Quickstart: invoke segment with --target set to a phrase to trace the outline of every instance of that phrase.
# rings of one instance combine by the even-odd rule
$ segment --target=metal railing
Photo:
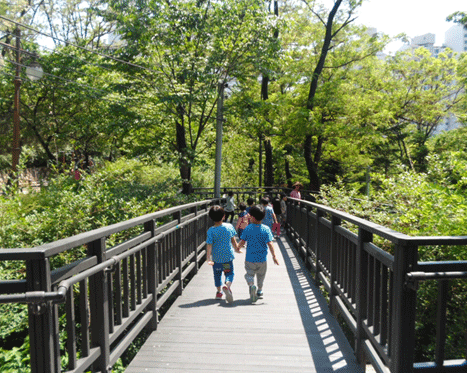
[[[259,203],[260,198],[265,195],[269,195],[274,197],[281,193],[285,193],[288,197],[293,189],[285,187],[265,187],[225,187],[221,188],[221,194],[223,195],[230,191],[234,192],[234,197],[237,203],[246,202],[248,198],[254,198],[255,203]],[[193,194],[200,196],[200,198],[214,198],[214,188],[204,187],[206,188],[193,188]],[[302,198],[303,199],[311,201],[315,201],[315,196],[320,193],[317,191],[305,190],[301,190]]]
[[[31,249],[0,249],[0,261],[25,261],[26,278],[0,282],[0,303],[28,303],[31,368],[32,373],[82,372],[91,371],[110,372],[112,367],[143,329],[156,330],[160,310],[169,299],[183,291],[184,281],[189,275],[197,272],[199,262],[205,255],[205,234],[198,234],[206,231],[211,224],[208,218],[208,208],[216,200],[205,200],[168,209],[88,232]],[[50,263],[61,254],[69,252],[76,250],[83,252],[82,258],[55,268]],[[116,241],[122,236],[126,237],[111,247],[105,246],[111,237]]]
[[[467,261],[445,262],[419,262],[418,250],[420,246],[444,245],[449,246],[467,246],[467,237],[412,237],[322,205],[294,199],[288,199],[288,223],[287,232],[301,256],[314,274],[316,281],[322,284],[328,293],[331,313],[340,315],[353,335],[355,353],[363,367],[368,360],[378,372],[406,373],[415,372],[467,372],[467,364],[464,355],[457,360],[445,360],[447,304],[450,297],[448,280],[467,278]],[[436,348],[434,361],[414,362],[416,308],[418,281],[439,280],[436,322]],[[374,237],[391,244],[393,256],[376,245]],[[464,307],[456,312],[467,312]]]

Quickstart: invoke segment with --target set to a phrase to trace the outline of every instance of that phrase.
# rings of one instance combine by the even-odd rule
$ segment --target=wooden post
[[[198,211],[198,207],[196,204],[194,214],[195,212],[195,217],[197,218],[194,222],[194,264],[195,262],[194,270],[194,274],[197,274],[199,269],[198,254],[198,252],[199,232],[198,232],[200,224],[199,225]]]
[[[157,330],[158,320],[157,300],[158,292],[157,290],[158,286],[158,276],[157,269],[158,271],[157,258],[157,250],[158,242],[152,244],[147,247],[147,265],[148,287],[148,294],[151,294],[153,298],[149,306],[150,311],[153,312],[153,315],[150,322],[148,324],[148,328],[151,330]],[[154,237],[156,225],[154,220],[150,220],[144,224],[144,230],[151,233],[151,237]]]
[[[43,304],[30,304],[28,308],[29,331],[30,343],[30,360],[32,373],[53,373],[57,372],[57,366],[56,362],[59,361],[59,357],[53,358],[57,349],[54,343],[59,343],[58,334],[56,336],[54,325],[58,324],[58,319],[54,320],[55,310],[52,304],[43,302]],[[27,261],[27,287],[28,291],[43,291],[48,292],[52,290],[49,258]]]
[[[364,321],[367,317],[367,292],[368,270],[368,255],[364,248],[365,243],[372,242],[373,236],[371,233],[359,227],[357,251],[356,254],[356,271],[357,275],[356,290],[356,313],[357,325],[355,347],[355,351],[357,359],[361,366],[364,367],[366,363],[366,359],[364,351],[365,332],[363,328]]]
[[[177,278],[179,282],[178,290],[177,291],[177,295],[181,295],[183,291],[183,266],[182,243],[182,229],[179,227],[176,232],[176,241],[175,245],[176,255],[176,261],[179,272],[178,273]],[[179,211],[174,214],[174,218],[177,220],[179,225],[181,224],[181,212]]]
[[[320,282],[319,275],[320,270],[319,269],[319,261],[321,257],[320,240],[320,219],[324,214],[321,210],[317,209],[316,214],[315,235],[314,245],[316,261],[315,264],[315,281],[317,284]]]
[[[337,258],[338,252],[337,254],[338,248],[337,235],[335,230],[336,226],[341,226],[341,219],[334,216],[332,216],[331,223],[332,223],[331,232],[331,242],[330,265],[330,293],[329,295],[330,299],[329,306],[331,314],[335,317],[335,298],[338,294],[335,283],[337,274]]]
[[[418,246],[410,246],[396,245],[394,257],[394,287],[392,305],[392,330],[390,364],[390,369],[392,373],[400,372],[409,373],[413,372],[413,364],[415,340],[416,291],[406,286],[406,274],[414,270],[416,267],[418,259]]]
[[[89,279],[91,322],[91,343],[92,347],[101,347],[101,354],[93,366],[95,370],[103,372],[110,372],[110,342],[109,338],[108,289],[108,278],[104,270],[90,277]],[[88,256],[96,256],[99,264],[105,261],[105,238],[101,238],[88,244]]]

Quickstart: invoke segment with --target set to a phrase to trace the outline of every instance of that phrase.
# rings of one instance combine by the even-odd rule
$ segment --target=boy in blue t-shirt
[[[233,247],[236,252],[240,252],[235,238],[236,232],[235,228],[229,223],[223,223],[225,214],[224,209],[220,206],[216,205],[211,207],[209,212],[209,216],[214,222],[214,226],[210,227],[207,232],[207,252],[206,259],[208,263],[213,266],[214,278],[215,285],[217,288],[216,299],[222,299],[221,284],[222,272],[225,276],[225,286],[222,288],[226,296],[227,302],[233,303],[233,296],[230,288],[234,277],[234,268],[233,264],[234,254]]]
[[[277,266],[279,264],[274,251],[272,231],[269,227],[261,223],[265,215],[265,211],[263,206],[253,206],[250,210],[251,222],[244,230],[238,247],[238,251],[244,246],[246,241],[248,243],[246,251],[245,264],[246,273],[245,278],[249,287],[250,297],[251,301],[254,302],[263,295],[262,289],[267,269],[267,259],[268,247],[274,262]],[[257,288],[254,284],[255,275],[257,280]]]

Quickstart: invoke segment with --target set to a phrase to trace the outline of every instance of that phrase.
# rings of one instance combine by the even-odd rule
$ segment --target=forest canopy
[[[381,53],[392,39],[356,23],[362,1],[338,0],[329,10],[317,2],[280,3],[251,0],[214,2],[189,0],[173,2],[146,0],[135,3],[117,1],[16,2],[14,6],[0,9],[2,29],[0,91],[0,168],[6,176],[12,168],[15,128],[19,127],[21,141],[18,168],[45,167],[59,172],[76,168],[88,169],[99,160],[141,157],[177,165],[184,193],[193,187],[194,174],[201,173],[206,181],[213,178],[219,85],[223,86],[223,183],[232,180],[233,185],[289,185],[297,179],[314,191],[340,178],[353,182],[363,179],[368,168],[393,175],[404,165],[417,172],[425,172],[430,151],[426,141],[441,130],[446,120],[465,122],[467,57],[447,49],[435,57],[425,48],[409,48],[392,56]],[[26,67],[39,63],[44,73],[41,79],[32,81],[26,77]],[[20,80],[19,110],[14,103],[16,74]],[[19,54],[15,48],[17,40],[22,48]]]

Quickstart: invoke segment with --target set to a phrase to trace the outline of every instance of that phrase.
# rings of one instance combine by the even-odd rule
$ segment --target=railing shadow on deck
[[[143,329],[156,330],[161,309],[173,296],[182,294],[185,279],[197,272],[200,261],[205,257],[205,233],[211,224],[207,209],[218,200],[206,200],[171,208],[30,249],[0,249],[0,261],[23,261],[26,269],[26,278],[0,281],[0,303],[19,303],[28,304],[31,369],[33,373],[81,372],[90,371],[111,372],[112,367]],[[53,263],[60,253],[81,253],[81,258],[54,268]],[[109,242],[114,245],[107,248]]]
[[[327,312],[327,304],[325,299],[313,282],[310,272],[306,269],[305,264],[300,258],[294,254],[287,253],[287,248],[282,241],[282,239],[278,239],[277,244],[282,253],[285,266],[294,291],[294,295],[298,306],[302,323],[305,330],[310,350],[314,355],[317,349],[325,351],[325,357],[329,360],[333,372],[356,372],[355,361],[351,365],[345,358],[351,354],[350,347],[342,345],[341,341],[345,340],[344,334],[337,323],[332,317],[326,316]],[[329,367],[324,364],[323,371],[329,372]],[[318,373],[320,368],[316,367]]]
[[[467,279],[467,261],[445,262],[418,262],[418,247],[435,245],[456,246],[467,246],[467,237],[411,237],[331,208],[306,201],[288,198],[288,221],[287,234],[313,274],[317,283],[322,285],[328,294],[331,313],[342,318],[353,335],[355,353],[363,368],[368,360],[379,373],[440,372],[467,372],[465,356],[452,360],[446,360],[447,314],[447,302],[449,298],[449,279]],[[416,306],[418,281],[439,280],[438,293],[438,311],[436,317],[436,341],[435,360],[431,362],[414,362]],[[375,245],[374,236],[378,236],[391,244],[394,256]],[[466,312],[464,308],[457,312]]]

